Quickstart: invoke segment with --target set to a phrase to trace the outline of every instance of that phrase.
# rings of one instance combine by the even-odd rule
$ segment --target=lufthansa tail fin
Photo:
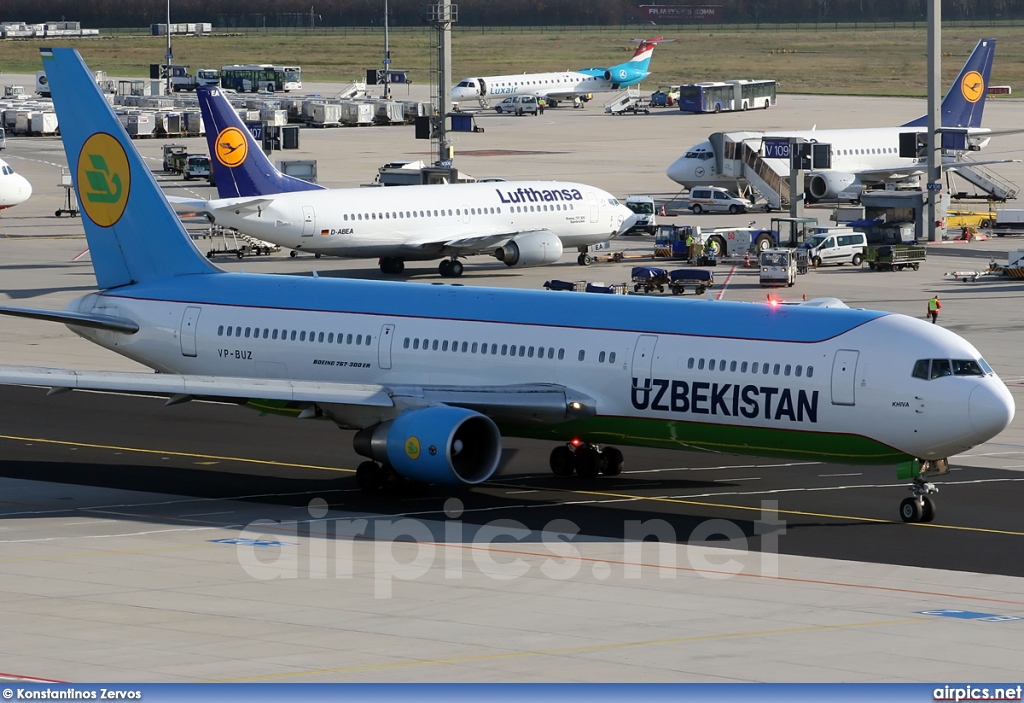
[[[280,173],[266,157],[261,148],[224,95],[220,88],[200,86],[196,91],[205,126],[207,139],[219,195],[221,199],[323,189],[320,186]]]
[[[986,38],[980,40],[942,101],[941,108],[942,127],[981,127],[982,119],[996,43],[995,38]],[[927,116],[923,116],[902,126],[927,126]]]
[[[66,156],[79,200],[82,219],[99,288],[106,289],[176,276],[220,272],[198,250],[169,206],[151,172],[140,156],[106,100],[99,90],[94,76],[75,49],[43,49],[41,55],[59,122]]]

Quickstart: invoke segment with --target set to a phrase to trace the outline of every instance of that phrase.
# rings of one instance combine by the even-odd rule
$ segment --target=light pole
[[[167,0],[166,7],[166,53],[165,57],[166,83],[166,94],[169,95],[172,93],[171,62],[173,58],[171,44],[171,25],[170,20],[171,16],[170,7],[170,0]]]

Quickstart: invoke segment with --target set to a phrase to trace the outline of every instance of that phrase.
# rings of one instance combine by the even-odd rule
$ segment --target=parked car
[[[739,198],[724,188],[709,186],[692,187],[689,198],[689,207],[696,215],[705,212],[727,212],[734,214],[746,212],[749,202]]]
[[[539,111],[537,98],[533,96],[517,96],[504,99],[502,102],[495,106],[495,110],[500,114],[509,113],[520,115],[531,113],[537,115]]]

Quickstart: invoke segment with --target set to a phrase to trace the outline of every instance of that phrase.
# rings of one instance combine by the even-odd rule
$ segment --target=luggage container
[[[363,126],[372,125],[374,120],[374,105],[364,102],[349,101],[341,104],[341,123],[347,126]]]
[[[640,266],[632,268],[631,274],[634,292],[640,292],[649,293],[655,290],[662,293],[664,292],[666,287],[669,283],[669,274],[664,268]]]
[[[714,279],[713,272],[705,269],[693,268],[679,269],[671,271],[669,275],[669,288],[673,295],[684,295],[687,288],[693,288],[696,295],[703,295],[706,290],[714,285]]]
[[[867,252],[867,259],[868,265],[871,270],[887,271],[902,270],[909,268],[917,271],[921,263],[926,260],[927,249],[922,246],[883,245],[869,248]]]
[[[337,103],[320,103],[312,105],[312,117],[309,125],[317,127],[340,126],[342,123],[342,105]]]
[[[34,135],[52,135],[57,133],[58,127],[57,115],[52,112],[35,112],[31,114],[30,133]]]

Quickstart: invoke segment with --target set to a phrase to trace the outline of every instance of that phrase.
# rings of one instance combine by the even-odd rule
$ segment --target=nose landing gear
[[[574,473],[581,478],[592,478],[600,474],[611,476],[620,474],[623,468],[623,453],[615,447],[602,447],[593,444],[573,441],[555,448],[551,453],[549,462],[552,472],[557,476],[570,476]]]
[[[913,497],[904,499],[900,506],[900,517],[906,523],[931,522],[935,519],[937,509],[935,500],[933,496],[938,493],[938,488],[933,484],[926,481],[924,477],[948,474],[949,470],[948,458],[929,461],[923,460],[920,464],[920,470],[913,478],[913,484],[909,487]]]

